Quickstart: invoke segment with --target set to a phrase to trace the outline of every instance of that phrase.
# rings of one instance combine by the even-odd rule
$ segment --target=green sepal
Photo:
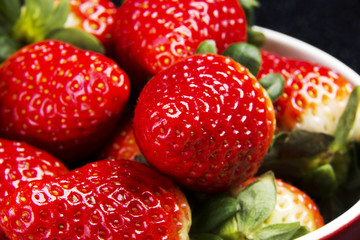
[[[223,55],[231,58],[239,63],[245,67],[248,68],[251,73],[256,77],[258,73],[261,65],[261,54],[259,48],[251,44],[247,43],[233,43],[228,46],[223,53]]]
[[[150,166],[150,165],[144,155],[136,155],[134,158],[136,162],[142,163],[146,165]]]
[[[266,89],[267,93],[268,93],[270,98],[273,102],[277,100],[281,95],[283,92],[285,80],[283,76],[280,74],[267,74],[267,75],[259,80],[259,82],[262,86],[262,87]]]
[[[92,35],[80,29],[74,28],[59,28],[49,34],[44,38],[49,39],[57,40],[69,43],[82,49],[97,52],[103,54],[105,53],[105,49],[101,42],[95,37]]]
[[[254,233],[251,239],[256,240],[291,240],[299,237],[309,232],[306,228],[301,226],[299,222],[296,222],[292,223],[283,223],[275,224],[264,227],[260,229]]]
[[[304,226],[300,226],[300,227],[295,233],[292,237],[292,239],[296,239],[309,233],[310,233],[309,229],[308,228]]]
[[[17,51],[20,47],[16,41],[15,41],[7,35],[0,35],[0,64],[6,60],[12,54]]]
[[[343,149],[347,142],[348,136],[355,122],[357,111],[359,109],[360,99],[360,86],[355,86],[350,96],[347,104],[345,109],[338,122],[336,130],[334,135],[335,137],[333,144],[332,142],[331,151],[334,152]]]
[[[216,54],[217,53],[216,42],[214,40],[210,39],[209,40],[205,40],[200,43],[196,51],[197,54],[206,53],[212,53]]]
[[[352,156],[348,166],[349,170],[348,171],[348,175],[346,180],[346,184],[344,184],[344,188],[351,190],[353,189],[360,188],[360,180],[359,182],[360,176],[360,142],[349,142],[348,147],[348,149],[352,151],[351,152]]]
[[[247,42],[256,46],[259,47],[263,46],[264,42],[265,44],[266,39],[265,35],[262,32],[254,30],[252,27],[249,27],[247,30]]]
[[[248,25],[249,26],[253,26],[255,22],[255,8],[261,7],[258,1],[256,0],[239,0],[239,2],[245,13]]]
[[[254,181],[241,191],[238,193],[237,200],[240,206],[240,210],[237,214],[237,227],[243,234],[248,235],[261,225],[272,213],[275,207],[277,195],[274,174],[271,172],[267,172],[260,177]]]
[[[68,0],[61,0],[58,5],[54,6],[54,0],[25,0],[25,5],[20,17],[14,26],[13,31],[13,37],[18,41],[26,44],[31,43],[37,42],[45,39],[48,34],[56,29],[63,27],[66,21],[70,11],[70,6]]]
[[[191,233],[195,234],[200,233],[205,233],[210,231],[215,228],[229,218],[235,215],[238,210],[239,212],[238,204],[236,199],[230,196],[226,195],[216,196],[210,197],[198,211],[194,212],[193,221],[191,229]]]
[[[333,168],[330,164],[324,164],[310,171],[308,171],[304,177],[304,187],[309,195],[314,196],[324,197],[332,194],[335,190],[337,186],[337,180],[335,172]]]
[[[259,170],[261,172],[265,172],[270,170],[274,171],[275,175],[280,178],[284,178],[293,181],[300,181],[306,172],[323,164],[320,159],[315,159],[314,157],[324,152],[326,152],[334,138],[329,135],[321,133],[316,133],[304,130],[294,130],[291,132],[279,132],[275,134],[270,148],[269,149]]]
[[[1,0],[0,3],[0,23],[2,31],[8,33],[12,28],[14,24],[20,16],[21,6],[20,0]]]

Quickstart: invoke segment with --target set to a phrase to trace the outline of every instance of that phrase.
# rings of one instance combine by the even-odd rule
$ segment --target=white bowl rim
[[[321,64],[336,71],[346,78],[355,85],[360,85],[360,76],[356,72],[340,61],[322,50],[300,40],[285,34],[272,30],[258,26],[254,26],[254,30],[258,30],[265,34],[266,41],[262,48],[284,56],[302,59]],[[350,223],[360,215],[360,200],[341,215],[317,230],[297,239],[300,240],[319,239],[330,236],[337,231],[341,230],[342,227]]]

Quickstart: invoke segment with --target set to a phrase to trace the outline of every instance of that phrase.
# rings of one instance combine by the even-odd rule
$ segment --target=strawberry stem
[[[245,13],[248,24],[249,27],[253,26],[255,22],[255,13],[254,9],[260,6],[259,2],[256,0],[239,0],[239,2],[243,9]]]
[[[360,101],[360,86],[356,86],[353,90],[349,98],[348,102],[344,111],[339,120],[334,136],[335,138],[333,142],[330,147],[331,152],[336,152],[341,150],[342,149],[346,146],[349,134],[354,124],[356,119],[356,115],[359,107]]]

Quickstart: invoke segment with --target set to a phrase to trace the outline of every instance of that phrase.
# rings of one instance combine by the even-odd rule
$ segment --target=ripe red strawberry
[[[258,77],[259,78],[269,73],[279,73],[283,75],[285,79],[284,91],[281,97],[273,103],[276,113],[277,125],[280,131],[290,131],[294,129],[299,129],[330,134],[334,133],[338,121],[345,107],[353,86],[344,77],[332,70],[323,66],[296,59],[291,59],[277,55],[267,51],[261,51],[262,57],[262,63]]]
[[[64,27],[73,27],[78,28],[86,32],[91,34],[97,38],[105,47],[107,50],[107,54],[110,50],[110,41],[112,37],[112,28],[114,24],[114,18],[117,8],[113,2],[109,0],[69,0],[70,8],[70,13],[65,23]],[[55,2],[60,2],[60,0],[55,0]]]
[[[69,171],[59,160],[47,153],[23,142],[17,142],[0,139],[0,204],[4,201],[6,201],[6,197],[11,194],[14,190],[27,183],[32,181],[37,180],[64,175]],[[0,230],[0,234],[4,233]],[[0,239],[2,239],[1,235]]]
[[[56,41],[43,41],[23,48],[12,56],[0,66],[0,132],[2,137],[19,140],[24,140],[57,156],[69,164],[73,159],[77,161],[95,151],[113,129],[123,110],[129,96],[129,83],[126,74],[110,59],[102,55],[88,51],[83,51],[68,44]]]
[[[263,224],[263,227],[279,223],[286,223],[299,222],[303,226],[307,227],[308,231],[313,231],[323,226],[324,225],[324,221],[316,203],[304,192],[298,188],[290,184],[285,182],[280,179],[275,179],[276,188],[277,194],[276,198],[277,198],[275,207],[272,213],[268,219],[267,218]],[[247,186],[252,182],[258,178],[253,177],[255,178],[251,178],[242,184],[237,187],[232,189],[232,194],[235,198],[242,189]]]
[[[203,54],[190,57],[177,63],[156,75],[150,80],[141,93],[135,110],[134,121],[134,131],[137,142],[147,161],[162,172],[171,176],[182,185],[194,190],[206,192],[214,192],[227,189],[234,184],[244,181],[255,174],[271,142],[275,126],[273,105],[266,92],[248,70],[233,60],[224,56],[209,54]]]
[[[11,239],[140,239],[188,239],[188,233],[190,221],[190,210],[184,195],[173,183],[170,179],[160,174],[153,169],[141,163],[126,160],[116,161],[105,160],[86,165],[72,172],[65,176],[46,181],[37,181],[17,189],[1,206],[0,215],[0,224]]]
[[[141,88],[148,79],[156,73],[168,67],[181,59],[194,54],[198,46],[203,40],[210,39],[215,40],[219,52],[222,53],[229,44],[236,42],[242,42],[246,41],[247,25],[244,12],[237,0],[228,0],[212,1],[208,0],[196,1],[192,0],[178,1],[167,0],[163,1],[133,0],[128,0],[118,9],[114,31],[114,45],[116,50],[117,60],[120,65],[128,74],[133,84],[137,89]]]
[[[114,18],[117,8],[110,0],[44,0],[40,1],[36,0],[17,1],[7,1],[1,4],[1,12],[6,14],[2,18],[1,22],[3,25],[2,38],[5,38],[2,42],[0,54],[0,62],[4,61],[14,52],[27,45],[49,39],[64,41],[83,49],[98,52],[104,54],[108,49],[109,57],[113,51],[110,51],[111,46],[110,41]]]
[[[126,117],[121,123],[120,127],[115,134],[105,145],[104,149],[102,149],[100,155],[100,159],[114,159],[118,160],[122,159],[135,160],[135,157],[141,155],[141,152],[135,138],[132,124],[132,120],[130,117]]]

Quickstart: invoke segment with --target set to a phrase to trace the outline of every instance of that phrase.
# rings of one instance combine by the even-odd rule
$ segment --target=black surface
[[[334,56],[360,74],[360,0],[278,0],[258,0],[261,5],[256,11],[256,24],[260,26],[269,28],[284,33],[313,45]],[[121,0],[113,0],[118,4]]]
[[[298,0],[259,0],[261,5],[256,11],[256,24],[265,27],[284,33],[304,41],[317,47],[337,58],[344,63],[360,74],[360,0],[314,0],[310,1]]]

